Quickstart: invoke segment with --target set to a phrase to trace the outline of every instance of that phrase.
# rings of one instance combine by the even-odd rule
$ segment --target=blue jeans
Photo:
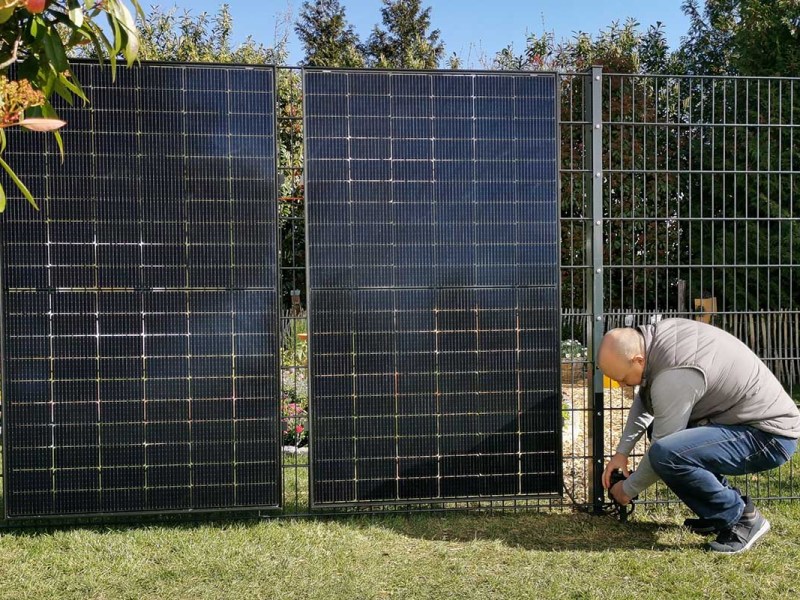
[[[744,503],[739,495],[727,485],[724,475],[738,475],[763,471],[777,467],[788,461],[797,448],[798,440],[768,433],[746,425],[714,425],[686,429],[667,436],[655,442],[650,449],[648,456],[654,470],[671,490],[698,516],[709,520],[719,528],[729,527],[738,522],[744,509]]]

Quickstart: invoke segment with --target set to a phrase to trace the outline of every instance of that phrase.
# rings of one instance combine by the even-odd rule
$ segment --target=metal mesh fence
[[[615,387],[595,369],[592,354],[603,332],[613,327],[651,322],[672,316],[702,319],[730,332],[752,347],[775,373],[796,402],[800,402],[800,295],[797,288],[800,222],[797,196],[800,186],[800,78],[756,78],[603,74],[599,68],[586,73],[560,75],[561,294],[562,298],[561,355],[564,495],[562,499],[435,503],[310,511],[308,489],[308,345],[306,322],[303,95],[301,69],[282,68],[277,75],[278,198],[280,227],[281,373],[283,508],[277,515],[333,514],[456,509],[505,510],[532,509],[566,510],[603,503],[600,473],[617,446],[633,396],[632,390]],[[800,499],[796,458],[775,471],[732,479],[747,493],[759,499]],[[641,502],[656,503],[676,501],[662,484],[643,493]],[[644,439],[634,450],[632,467],[648,448]]]
[[[798,215],[796,194],[800,180],[800,155],[794,140],[800,132],[799,79],[692,76],[605,75],[601,78],[602,144],[602,224],[604,319],[605,328],[656,321],[672,315],[694,318],[717,325],[743,340],[767,363],[796,402],[800,399],[800,339],[798,335]],[[778,470],[735,479],[735,484],[755,498],[797,498],[800,487],[794,476],[795,465],[791,461]],[[617,401],[609,397],[605,405],[605,453],[614,452],[627,412],[627,397]],[[663,486],[655,486],[642,499],[653,502],[672,499]]]
[[[602,74],[598,68],[591,72],[560,76],[561,230],[563,450],[564,501],[486,503],[482,507],[569,507],[602,503],[599,475],[618,443],[634,391],[616,387],[594,370],[593,347],[607,329],[675,316],[703,319],[727,330],[749,344],[773,370],[796,400],[800,386],[800,325],[796,292],[798,214],[794,207],[800,161],[794,144],[800,125],[797,101],[800,83],[795,79],[752,79],[729,77],[679,77]],[[799,492],[792,461],[779,470],[736,479],[735,483],[757,498],[796,498]],[[642,496],[641,502],[656,503],[676,500],[664,486],[657,485]],[[633,468],[648,446],[642,440],[633,453]],[[293,458],[288,472],[296,472]]]

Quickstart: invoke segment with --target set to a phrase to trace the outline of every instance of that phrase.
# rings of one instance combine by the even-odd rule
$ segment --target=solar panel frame
[[[558,425],[553,432],[554,463],[552,467],[553,487],[541,493],[483,493],[471,495],[451,495],[438,493],[425,497],[401,497],[399,492],[393,499],[321,500],[317,488],[319,465],[315,458],[314,446],[320,444],[319,431],[315,432],[314,423],[320,418],[314,409],[318,382],[314,374],[314,357],[320,352],[314,348],[319,341],[315,334],[315,319],[319,318],[319,310],[316,306],[312,251],[315,241],[312,237],[312,227],[308,209],[313,200],[308,174],[311,162],[308,150],[310,138],[316,134],[310,126],[308,107],[310,96],[307,84],[309,73],[361,74],[372,75],[376,70],[307,68],[303,69],[304,98],[303,117],[305,135],[304,158],[306,182],[306,232],[308,297],[307,295],[310,368],[308,383],[310,409],[309,432],[309,475],[310,481],[309,496],[311,509],[375,506],[429,504],[433,502],[462,502],[519,499],[559,499],[563,491],[563,467],[562,462],[560,401],[557,413]],[[452,72],[437,70],[390,70],[376,72],[391,75],[430,75],[455,74],[461,76],[487,76],[496,77],[539,76],[551,77],[556,87],[556,73],[504,72],[472,70]],[[555,88],[552,98],[553,155],[552,160],[552,184],[557,187],[558,177],[558,150],[560,142],[558,123],[559,108]],[[558,311],[553,323],[556,332],[560,330],[561,289],[558,283],[558,275],[560,271],[560,254],[556,252],[556,262],[553,268],[554,280],[552,284],[555,294],[554,305]],[[555,187],[553,193],[553,228],[558,239],[558,195]],[[553,364],[555,392],[560,399],[561,387],[559,364],[557,357]],[[343,289],[356,290],[368,290],[391,289],[391,285],[369,285],[362,288],[352,282]],[[441,291],[447,288],[434,281],[428,283],[427,288]],[[358,481],[354,478],[341,483],[357,485]],[[478,290],[485,286],[475,285],[462,288]],[[387,133],[390,143],[395,141],[391,134]],[[523,288],[513,286],[511,291],[518,291]],[[358,435],[354,434],[352,439],[357,441]],[[397,479],[398,485],[402,482],[398,475]],[[347,160],[351,160],[349,152]],[[558,344],[556,337],[556,353]]]
[[[267,382],[266,387],[261,386],[257,391],[262,397],[266,397],[267,405],[271,407],[271,416],[265,418],[274,422],[271,430],[265,430],[260,433],[255,431],[254,435],[264,438],[258,445],[269,444],[268,453],[272,459],[263,458],[268,454],[260,453],[255,463],[239,462],[237,467],[237,463],[231,462],[229,466],[238,473],[240,472],[245,479],[252,476],[247,470],[248,464],[266,466],[268,471],[271,469],[270,481],[264,481],[263,473],[254,477],[255,486],[260,486],[261,494],[253,487],[249,490],[245,489],[246,484],[240,484],[240,489],[232,491],[234,502],[238,496],[240,503],[234,506],[226,505],[224,500],[217,504],[206,506],[200,506],[195,494],[196,490],[190,487],[188,491],[188,499],[187,506],[172,508],[165,508],[126,510],[107,510],[87,511],[79,509],[59,512],[51,511],[46,514],[26,513],[13,513],[13,502],[8,502],[12,492],[16,491],[11,484],[13,473],[9,470],[12,451],[8,447],[10,437],[13,436],[13,425],[9,431],[8,417],[11,400],[8,391],[9,380],[7,371],[8,361],[12,358],[9,354],[10,339],[6,322],[8,304],[6,296],[9,289],[5,257],[7,225],[0,228],[0,291],[0,316],[0,344],[2,344],[2,360],[0,364],[2,379],[2,403],[3,439],[3,486],[6,518],[10,520],[28,521],[39,520],[58,520],[66,518],[118,517],[144,515],[154,515],[174,513],[211,513],[248,512],[280,508],[283,495],[282,458],[281,447],[281,422],[279,405],[280,391],[280,356],[277,337],[279,329],[281,304],[278,292],[279,279],[278,275],[279,239],[279,223],[277,202],[278,170],[277,151],[278,129],[277,122],[276,97],[278,81],[276,67],[267,65],[261,66],[227,64],[223,65],[212,65],[200,63],[143,62],[141,68],[162,68],[161,74],[167,79],[169,70],[186,72],[194,70],[204,70],[225,77],[240,73],[251,72],[263,73],[268,81],[270,89],[253,91],[264,96],[268,103],[264,108],[263,114],[267,117],[267,133],[262,136],[270,139],[267,150],[272,158],[266,157],[266,161],[272,165],[261,172],[263,188],[267,193],[260,196],[260,203],[265,206],[267,211],[266,215],[271,215],[266,223],[272,239],[272,249],[268,251],[260,267],[267,270],[262,276],[263,286],[248,286],[241,283],[247,281],[246,277],[236,279],[232,273],[229,287],[215,289],[221,292],[227,292],[231,297],[231,302],[236,302],[237,293],[240,301],[245,300],[242,296],[254,291],[261,292],[261,296],[267,296],[263,305],[267,312],[254,314],[263,314],[264,327],[260,334],[266,341],[266,350],[262,349],[260,354],[236,354],[232,352],[231,359],[235,362],[237,358],[243,361],[241,366],[245,367],[249,356],[267,358],[272,354],[268,368],[271,372],[256,378]],[[197,468],[198,476],[203,477],[211,477],[210,484],[219,483],[219,474],[215,472],[214,465],[223,463],[214,463],[208,462],[207,469]],[[84,118],[88,119],[88,109],[84,112],[74,112],[75,119],[70,121],[74,129],[81,133]],[[167,292],[167,288],[151,288],[139,280],[138,292],[142,294],[142,301],[147,292]],[[90,61],[79,61],[72,61],[77,70],[94,68],[96,71],[99,67]],[[218,369],[219,365],[215,365],[212,360],[204,359],[201,355],[198,369]],[[218,158],[228,158],[231,162],[230,182],[235,183],[233,159],[238,157],[233,153],[228,156],[223,154]],[[83,448],[78,444],[76,452],[62,453],[69,461],[69,456],[74,455],[77,462],[81,464],[81,452]],[[231,336],[232,342],[246,334],[238,332],[238,325],[232,324]],[[104,290],[98,284],[94,289],[90,287],[84,291],[99,296]],[[132,71],[121,67],[118,71],[118,78],[124,79]],[[68,367],[81,366],[73,361],[64,363],[63,372],[69,372]],[[67,290],[60,289],[55,285],[51,285],[48,293],[53,294],[57,291],[62,292]],[[196,467],[202,467],[204,463],[186,464],[193,473]],[[189,97],[191,81],[182,94],[184,100]],[[193,291],[189,286],[180,290],[172,289],[189,295]],[[118,235],[124,233],[124,229],[111,227],[111,231]],[[224,437],[224,431],[215,432],[210,429],[211,438],[218,434]],[[252,446],[255,442],[242,441],[238,443],[242,447],[248,444]],[[223,115],[229,119],[236,112],[232,110]],[[264,486],[271,486],[271,493],[264,494]],[[235,250],[236,242],[231,238],[229,246]],[[200,373],[213,375],[209,382],[217,377],[212,371]],[[170,135],[161,135],[165,143],[169,141]],[[272,336],[272,352],[269,351],[269,336]],[[193,442],[198,445],[210,440],[204,439]],[[97,133],[89,125],[93,140]],[[183,157],[184,162],[190,159],[184,150]],[[56,472],[55,463],[51,463],[54,478]],[[188,197],[181,197],[180,203],[188,202]],[[235,196],[229,196],[227,204],[235,200]],[[121,435],[125,433],[121,428],[117,428],[116,432]],[[124,406],[114,406],[115,409],[126,410]],[[161,116],[168,118],[169,114],[162,111]],[[172,483],[173,474],[168,476],[168,482]],[[191,361],[196,355],[190,354],[187,358]],[[248,328],[246,321],[242,321],[242,327]],[[53,479],[56,488],[51,488],[54,494],[57,490],[57,485]],[[269,502],[262,502],[260,498],[268,498]],[[234,221],[230,220],[229,227],[234,227]],[[16,198],[12,200],[19,202],[24,202],[24,200]],[[231,92],[229,88],[216,90]],[[97,263],[94,264],[97,271],[101,265]],[[130,449],[131,447],[123,445],[117,447]],[[140,227],[144,220],[141,216],[139,221]],[[90,440],[77,436],[77,440]],[[238,397],[246,399],[247,393]],[[96,203],[101,206],[102,201],[98,199]],[[98,227],[102,224],[97,219],[96,223]],[[237,135],[243,136],[247,132],[241,132]],[[186,215],[183,225],[187,226],[186,219]],[[222,373],[222,378],[226,377],[226,373]],[[204,490],[198,488],[198,494]],[[272,319],[267,318],[272,312]],[[93,96],[93,100],[97,100],[97,96]],[[187,328],[189,316],[187,312]],[[247,495],[253,491],[252,497]],[[205,99],[210,95],[204,94]],[[152,111],[154,115],[159,111]],[[170,181],[165,179],[161,183]],[[138,242],[144,238],[137,238]],[[189,266],[187,262],[187,276]],[[198,254],[199,259],[204,258]],[[228,135],[233,135],[229,130]],[[212,288],[204,288],[212,291]],[[230,314],[233,315],[233,307]],[[100,360],[100,354],[96,359]],[[232,477],[238,477],[232,473]],[[161,489],[169,490],[169,487]],[[242,423],[248,422],[243,419]],[[236,264],[234,260],[231,265]],[[160,147],[163,153],[164,148]],[[257,497],[256,501],[251,501]],[[222,450],[222,447],[216,449]]]

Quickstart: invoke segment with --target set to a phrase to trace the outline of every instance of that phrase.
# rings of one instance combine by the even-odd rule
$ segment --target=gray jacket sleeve
[[[628,418],[616,451],[618,453],[629,455],[640,438],[653,420],[653,416],[647,413],[639,394],[638,390],[629,411]]]
[[[703,374],[700,370],[690,367],[684,367],[665,370],[659,374],[650,386],[650,396],[653,408],[653,430],[652,443],[671,434],[686,429],[693,407],[706,392],[706,382]],[[652,468],[646,454],[639,463],[637,469],[623,484],[623,489],[628,496],[633,497],[657,481],[659,477]]]

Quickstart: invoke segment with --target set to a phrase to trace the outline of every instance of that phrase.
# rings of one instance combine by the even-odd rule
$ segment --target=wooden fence
[[[654,311],[646,313],[639,311],[614,310],[606,313],[605,324],[606,329],[625,326],[646,324],[660,318],[680,317],[691,318],[702,318],[730,333],[744,342],[760,357],[784,385],[791,386],[800,384],[800,313],[791,311],[719,313],[702,315],[682,313],[675,311]],[[574,313],[565,310],[562,314],[563,331],[583,332],[588,318],[585,313]]]
[[[744,342],[760,357],[784,385],[791,386],[800,385],[800,313],[788,311],[784,312],[751,312],[707,314],[702,316],[674,311],[655,311],[647,313],[621,310],[606,312],[605,324],[606,330],[617,327],[646,324],[660,318],[680,317],[693,318],[707,318],[711,323],[732,334]],[[586,313],[562,311],[562,338],[566,339],[571,337],[585,343],[585,334],[588,317]],[[282,315],[281,324],[281,343],[287,344],[291,337],[291,320],[305,318],[305,311],[295,311],[285,310]]]

